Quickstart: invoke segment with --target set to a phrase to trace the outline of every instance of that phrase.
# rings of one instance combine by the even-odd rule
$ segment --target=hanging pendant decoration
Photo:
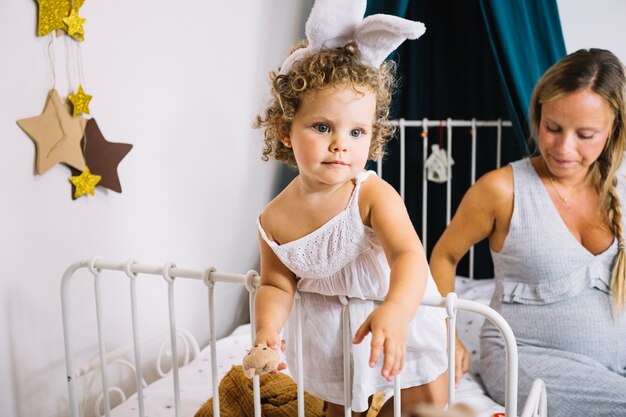
[[[64,163],[81,171],[85,169],[85,162],[80,142],[82,138],[86,120],[81,118],[72,116],[69,111],[68,106],[63,103],[56,90],[52,89],[48,94],[43,112],[38,116],[18,120],[17,123],[22,129],[33,141],[36,147],[36,158],[35,171],[39,176],[58,163]]]
[[[101,180],[97,185],[116,192],[121,193],[122,189],[117,170],[117,168],[122,159],[129,153],[133,146],[131,144],[110,142],[106,140],[101,132],[95,119],[92,118],[87,121],[84,138],[84,154],[86,163],[94,174],[101,176]]]
[[[83,4],[85,0],[37,0],[39,10],[38,19],[37,36],[44,36],[56,30],[62,30],[69,33],[68,30],[68,24],[63,20],[70,16],[75,11],[77,16],[78,11]],[[82,27],[83,20],[80,24],[81,37],[84,35]]]
[[[79,42],[84,41],[84,33],[83,24],[87,20],[78,16],[78,8],[73,8],[69,16],[62,19],[64,24],[67,26],[67,31],[68,35],[72,37]]]
[[[84,171],[79,175],[70,177],[69,180],[73,185],[75,187],[74,198],[78,198],[84,195],[88,194],[93,196],[96,185],[100,182],[102,176],[91,174],[89,167],[85,167]]]
[[[52,75],[52,86],[48,93],[43,111],[40,115],[17,120],[17,124],[31,138],[35,145],[35,174],[40,175],[59,163],[68,165],[72,174],[69,180],[72,186],[72,198],[76,199],[82,196],[93,196],[97,186],[121,193],[122,189],[117,170],[119,164],[132,148],[131,144],[108,142],[103,136],[95,120],[86,118],[90,113],[89,105],[92,97],[83,90],[85,84],[82,63],[80,44],[84,39],[84,24],[86,19],[80,16],[79,11],[85,0],[36,0],[38,5],[38,16],[37,35],[50,37],[47,49],[47,57]],[[55,56],[54,47],[56,37],[61,36],[65,32],[74,42],[65,42],[65,59],[69,88],[75,90],[63,101],[56,90]],[[77,73],[78,79],[72,79]]]
[[[90,114],[88,106],[92,96],[84,93],[82,85],[79,85],[77,92],[73,94],[68,94],[68,100],[72,103],[73,107],[73,115],[78,116],[81,114]]]

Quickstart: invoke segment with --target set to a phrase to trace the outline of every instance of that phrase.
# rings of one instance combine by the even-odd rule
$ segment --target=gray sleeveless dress
[[[616,239],[604,252],[597,255],[592,254],[576,240],[560,217],[549,195],[529,159],[512,163],[514,183],[514,207],[509,231],[501,251],[492,253],[496,286],[490,306],[501,313],[510,325],[517,339],[519,354],[519,387],[518,406],[521,411],[534,378],[542,378],[547,385],[549,417],[594,416],[626,416],[626,313],[616,319],[612,316],[609,285],[611,271],[618,248]],[[494,326],[486,322],[481,333],[481,352],[480,375],[490,396],[500,403],[504,402],[504,381],[505,357],[502,340]],[[620,174],[618,186],[622,203],[626,201],[626,185]]]

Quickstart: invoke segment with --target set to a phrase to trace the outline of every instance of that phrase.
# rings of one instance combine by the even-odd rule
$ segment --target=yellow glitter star
[[[94,195],[95,186],[100,182],[102,176],[96,175],[92,175],[88,167],[85,167],[85,170],[78,176],[73,176],[69,178],[70,182],[75,186],[74,198],[77,198],[87,194]]]
[[[73,8],[69,16],[62,19],[67,26],[67,33],[75,39],[81,43],[84,39],[84,32],[82,26],[86,19],[79,17],[77,8]]]
[[[63,21],[63,19],[69,16],[73,8],[78,11],[84,2],[84,0],[37,0],[39,8],[38,21],[38,27],[37,32],[38,36],[44,36],[57,29],[66,30],[66,26]]]
[[[89,114],[89,110],[88,105],[91,99],[92,99],[92,95],[85,94],[83,90],[82,85],[79,85],[78,90],[75,94],[69,94],[68,97],[69,101],[73,104],[73,116],[77,116],[82,113]]]

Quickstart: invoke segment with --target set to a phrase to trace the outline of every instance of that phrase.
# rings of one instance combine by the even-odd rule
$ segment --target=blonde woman
[[[520,399],[523,403],[533,378],[541,378],[547,383],[549,416],[626,416],[626,319],[623,313],[625,300],[625,253],[623,207],[626,185],[622,164],[625,142],[625,73],[623,64],[608,50],[591,49],[574,52],[549,68],[535,87],[530,106],[531,128],[539,154],[484,175],[465,195],[451,223],[433,250],[430,266],[439,289],[444,295],[453,290],[456,264],[474,243],[487,237],[491,249],[497,286],[490,303],[511,325],[518,342],[520,374]],[[505,357],[502,341],[493,325],[485,324],[481,333],[481,355],[480,374],[489,393],[496,401],[503,402]],[[457,342],[457,369],[467,370],[468,355],[462,344]]]

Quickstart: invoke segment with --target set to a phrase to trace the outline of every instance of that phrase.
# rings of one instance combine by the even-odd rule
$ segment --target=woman
[[[532,135],[536,140],[538,154],[486,174],[467,192],[449,226],[433,250],[430,267],[442,295],[454,290],[456,264],[475,242],[488,238],[493,260],[496,286],[490,305],[510,323],[518,342],[520,403],[524,403],[532,381],[540,377],[547,384],[549,416],[626,416],[626,318],[624,313],[626,252],[622,202],[626,194],[626,184],[622,164],[626,141],[625,72],[623,64],[609,51],[592,49],[573,52],[551,67],[538,82],[531,99],[530,114]],[[480,374],[490,396],[502,403],[504,399],[505,352],[502,341],[493,325],[486,323],[481,333],[481,355]],[[457,369],[464,371],[469,367],[469,356],[461,343],[457,341]]]

